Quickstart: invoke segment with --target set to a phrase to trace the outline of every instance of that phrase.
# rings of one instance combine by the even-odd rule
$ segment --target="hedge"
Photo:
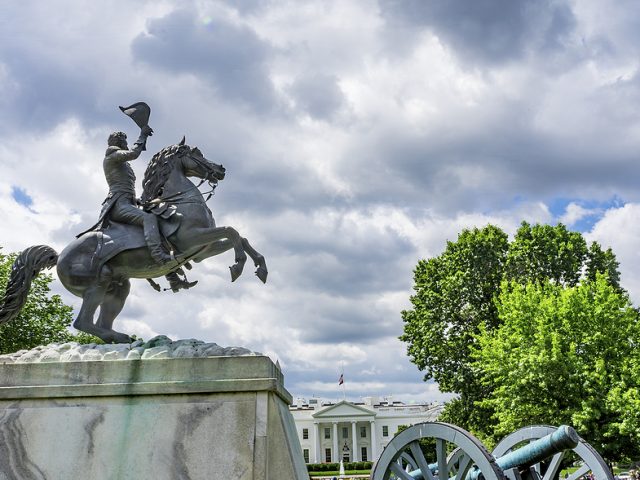
[[[307,464],[307,470],[312,472],[339,471],[339,463],[321,463],[319,464]],[[348,462],[344,464],[345,470],[369,470],[372,468],[373,462]]]

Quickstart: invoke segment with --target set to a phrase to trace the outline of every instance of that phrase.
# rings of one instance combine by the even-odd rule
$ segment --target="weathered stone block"
[[[97,480],[136,479],[167,480],[186,479],[255,480],[308,480],[292,418],[287,407],[292,399],[284,387],[282,374],[268,357],[259,356],[144,359],[128,360],[133,352],[123,350],[115,354],[105,353],[102,361],[79,361],[51,362],[48,354],[41,363],[0,363],[0,480],[66,480],[78,478]],[[89,351],[75,348],[79,358]],[[65,354],[73,348],[64,346]]]

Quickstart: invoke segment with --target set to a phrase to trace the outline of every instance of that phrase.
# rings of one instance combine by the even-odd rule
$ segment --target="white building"
[[[344,401],[336,403],[322,403],[316,399],[290,406],[290,410],[293,416],[306,463],[320,463],[346,461],[376,461],[386,445],[392,439],[400,425],[408,425],[428,421],[435,421],[442,409],[442,405],[437,403],[429,404],[405,404],[401,402],[387,400],[381,401],[376,397],[366,397],[363,403],[355,403]]]

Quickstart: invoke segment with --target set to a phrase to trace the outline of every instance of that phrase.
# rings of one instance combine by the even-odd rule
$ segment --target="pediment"
[[[376,416],[375,412],[366,408],[345,401],[341,401],[334,405],[325,408],[312,415],[316,419],[343,417],[369,417]]]

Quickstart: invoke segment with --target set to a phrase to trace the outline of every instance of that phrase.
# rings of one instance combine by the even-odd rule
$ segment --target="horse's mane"
[[[186,152],[191,150],[190,146],[177,144],[165,147],[153,156],[148,165],[143,178],[143,192],[141,198],[142,202],[148,202],[154,199],[161,197],[163,192],[163,187],[172,169],[170,162],[177,158],[182,157]]]

